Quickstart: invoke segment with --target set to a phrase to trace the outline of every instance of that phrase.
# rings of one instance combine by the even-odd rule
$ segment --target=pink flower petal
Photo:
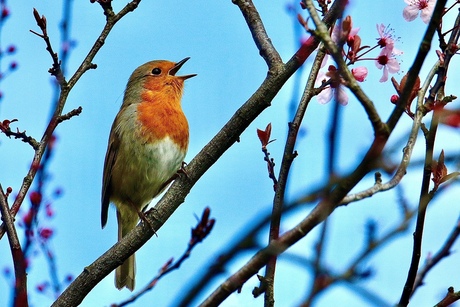
[[[383,74],[380,80],[378,81],[381,82],[386,82],[388,79],[388,70],[386,66],[384,66],[383,70]]]
[[[400,69],[400,65],[396,59],[389,59],[389,60],[386,66],[388,68],[389,72],[393,74],[399,71]]]
[[[422,20],[425,24],[428,24],[430,20],[433,13],[435,3],[433,2],[435,1],[430,1],[429,3],[428,1],[428,6],[425,8],[421,10],[421,16],[420,16]]]
[[[376,25],[378,33],[380,37],[383,37],[384,35],[385,28],[386,28],[384,24],[378,24]]]
[[[419,11],[418,7],[417,6],[409,5],[405,7],[403,11],[403,16],[405,20],[409,22],[414,20],[417,18]]]
[[[328,87],[324,89],[317,95],[317,99],[319,103],[324,104],[328,103],[332,98],[333,91],[332,90],[330,87]]]
[[[403,54],[404,53],[403,51],[393,47],[392,52],[392,54],[398,56]]]
[[[375,62],[374,62],[376,66],[378,69],[382,69],[383,65],[381,65],[378,61],[377,59]]]
[[[357,35],[358,31],[359,33],[360,27],[356,27],[358,28],[352,28],[352,30],[350,32],[349,36],[353,36]]]
[[[338,86],[340,87],[336,88],[337,101],[342,105],[344,106],[348,104],[348,96],[342,86]]]

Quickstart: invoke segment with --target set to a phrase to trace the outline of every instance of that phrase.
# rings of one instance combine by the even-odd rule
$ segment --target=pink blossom
[[[41,203],[42,199],[42,197],[41,193],[36,191],[32,191],[29,195],[30,203],[31,201],[32,205],[37,206]]]
[[[49,283],[48,282],[44,282],[42,283],[41,283],[36,286],[36,290],[39,292],[43,292],[49,287]]]
[[[24,215],[23,215],[22,219],[22,223],[23,223],[25,227],[29,227],[32,223],[34,215],[32,209],[31,209]]]
[[[49,217],[55,216],[54,215],[54,211],[51,204],[49,203],[47,203],[45,207],[46,216]]]
[[[404,0],[408,5],[404,8],[403,12],[403,16],[406,21],[412,21],[416,19],[421,10],[420,16],[423,22],[427,24],[431,18],[434,8],[435,4],[435,0]]]
[[[344,90],[342,86],[336,87],[338,88],[332,88],[331,86],[327,86],[329,87],[324,88],[322,92],[318,94],[317,99],[319,103],[324,104],[328,103],[333,98],[331,97],[336,96],[337,100],[340,104],[344,106],[348,104],[348,96]]]
[[[337,43],[340,41],[341,37],[344,33],[343,32],[342,26],[338,26],[338,25],[334,27],[331,36],[331,38],[333,42]],[[350,19],[350,25],[351,29],[348,34],[348,36],[343,38],[344,39],[348,42],[353,40],[355,35],[357,35],[360,29],[359,27],[355,28],[352,28],[352,23]]]
[[[10,14],[10,10],[8,8],[4,7],[3,8],[1,11],[1,19],[3,19],[9,16]]]
[[[15,45],[11,45],[7,48],[7,52],[11,54],[15,52],[16,50],[16,49]]]
[[[367,68],[363,66],[362,66],[351,69],[351,72],[356,80],[359,82],[363,82],[367,76],[368,72]]]
[[[340,83],[340,77],[335,66],[330,65],[326,73],[322,72],[318,73],[317,82],[329,82],[329,84],[323,88],[323,90],[317,95],[317,99],[319,103],[324,104],[328,103],[334,96],[341,105],[348,105],[348,97],[346,93]]]
[[[379,41],[377,43],[380,47],[384,49],[388,49],[395,55],[400,55],[404,53],[400,50],[395,48],[394,46],[395,42],[394,35],[394,29],[393,29],[388,26],[383,25],[385,24],[377,24],[377,30],[380,37],[376,39]]]
[[[386,49],[382,49],[380,54],[377,58],[375,62],[375,64],[378,69],[382,69],[383,67],[383,74],[380,80],[378,81],[382,82],[386,82],[388,79],[388,74],[389,72],[393,74],[394,73],[398,72],[400,70],[400,66],[397,60],[395,59],[393,54]]]
[[[345,30],[343,25],[344,23],[335,26],[332,31],[331,36],[331,40],[336,43],[338,44],[341,40],[341,39],[348,45],[352,47],[354,43],[355,39],[360,29],[359,27],[355,28],[352,28],[353,24],[352,20],[350,16],[348,16],[344,19],[348,22],[348,26],[350,27],[349,31]],[[321,68],[325,67],[331,55],[327,54],[326,54],[321,63]]]

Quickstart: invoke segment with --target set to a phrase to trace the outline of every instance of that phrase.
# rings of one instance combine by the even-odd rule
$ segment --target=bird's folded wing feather
[[[116,119],[112,127],[107,151],[104,164],[103,181],[102,187],[101,210],[101,226],[105,227],[108,217],[108,210],[110,202],[111,186],[111,179],[112,169],[116,159],[120,141],[117,133],[115,127],[117,123]]]

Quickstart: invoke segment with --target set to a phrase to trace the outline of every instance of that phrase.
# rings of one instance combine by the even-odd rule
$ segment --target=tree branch
[[[264,59],[269,69],[274,69],[282,64],[282,60],[279,54],[272,44],[270,38],[269,38],[259,14],[252,1],[250,0],[232,0],[233,3],[237,5],[240,9],[245,19],[253,37],[255,43],[258,49],[260,54]]]
[[[238,140],[240,135],[259,114],[268,107],[275,96],[284,84],[305,60],[307,56],[315,50],[319,42],[315,40],[309,40],[308,44],[302,45],[299,50],[283,67],[272,74],[269,74],[256,91],[236,112],[232,117],[217,134],[198,154],[189,164],[186,169],[187,175],[178,178],[171,186],[168,191],[152,210],[145,214],[151,227],[145,227],[143,223],[137,227],[89,266],[74,280],[55,302],[52,306],[59,306],[63,304],[78,305],[95,285],[150,239],[154,234],[161,227],[180,205],[198,180],[220,157],[228,149]],[[337,15],[337,6],[333,5],[325,19],[328,24],[334,22]]]
[[[367,152],[362,160],[353,172],[341,180],[335,185],[330,193],[313,209],[309,215],[296,226],[275,240],[266,247],[257,252],[247,263],[218,287],[202,304],[202,306],[214,306],[220,303],[234,291],[240,287],[245,281],[258,272],[269,260],[272,256],[281,254],[289,247],[297,242],[306,235],[317,225],[332,213],[349,191],[366,175],[376,166],[374,164],[380,155],[387,141],[389,136],[403,113],[403,109],[401,112],[393,112],[391,119],[392,123],[388,127],[388,133],[376,134],[375,138]],[[407,82],[405,90],[412,89],[421,67],[421,63],[425,60],[426,56],[425,48],[421,48],[418,53],[409,73],[413,79],[412,83],[409,88]],[[424,37],[424,42],[430,42],[437,27],[429,27]],[[433,17],[439,24],[440,16],[437,18]],[[405,93],[409,97],[410,91]]]

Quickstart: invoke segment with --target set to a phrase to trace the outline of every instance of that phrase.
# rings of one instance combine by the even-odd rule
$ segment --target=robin
[[[189,129],[187,120],[181,108],[181,99],[185,80],[197,75],[195,74],[176,76],[177,72],[188,59],[188,57],[176,63],[164,60],[150,61],[135,69],[128,81],[121,107],[113,123],[110,133],[104,167],[102,189],[102,200],[101,223],[103,229],[107,223],[109,203],[113,203],[117,210],[118,232],[119,241],[138,224],[139,217],[143,217],[142,212],[153,198],[161,193],[181,167],[188,148],[189,136]],[[132,291],[135,286],[135,259],[133,254],[120,266],[116,269],[115,284],[118,289],[125,287]]]

